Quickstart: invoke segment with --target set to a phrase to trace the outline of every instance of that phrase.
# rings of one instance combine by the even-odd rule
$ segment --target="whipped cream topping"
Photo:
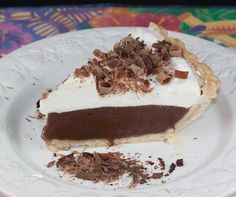
[[[154,89],[148,93],[134,92],[130,91],[123,94],[113,94],[104,96],[100,96],[96,88],[96,82],[93,75],[82,79],[74,76],[74,75],[71,76],[53,91],[49,93],[45,99],[41,99],[39,111],[46,115],[51,112],[61,112],[85,109],[93,108],[106,107],[140,106],[141,105],[161,105],[185,107],[188,108],[198,103],[202,96],[200,95],[201,90],[199,81],[188,62],[181,57],[172,57],[171,62],[168,67],[183,71],[188,71],[188,78],[186,79],[173,78],[171,82],[165,85],[162,85],[157,82],[154,77],[150,82],[150,87]],[[145,30],[139,29],[131,34],[135,38],[140,37],[140,40],[144,40],[148,47],[151,47],[153,43],[163,40],[163,37],[155,31],[151,29]]]
[[[147,46],[148,47],[152,47],[152,44],[157,42],[158,41],[162,41],[164,40],[163,36],[158,33],[158,32],[151,28],[147,28],[149,29],[136,29],[138,30],[134,32],[130,35],[134,38],[138,38],[139,37],[141,41],[142,39]]]
[[[92,76],[82,79],[72,76],[71,76],[63,83],[59,86],[53,91],[48,94],[47,98],[40,100],[40,106],[39,111],[43,114],[47,114],[51,112],[61,112],[77,110],[84,109],[95,108],[108,106],[113,107],[131,106],[150,105],[165,105],[169,106],[190,107],[198,102],[201,96],[200,93],[200,85],[196,76],[190,66],[186,61],[186,60],[180,57],[173,57],[169,66],[176,69],[189,72],[188,79],[183,79],[173,78],[171,82],[166,85],[161,85],[155,80],[150,81],[154,90],[147,94],[142,93],[128,92],[124,94],[115,94],[103,96],[99,95],[96,88],[96,84],[94,76]]]

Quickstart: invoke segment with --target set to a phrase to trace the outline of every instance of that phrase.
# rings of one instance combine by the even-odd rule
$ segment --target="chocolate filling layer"
[[[147,106],[127,107],[106,107],[73,111],[60,113],[49,113],[46,126],[44,129],[42,137],[47,140],[59,139],[62,140],[77,140],[100,139],[108,139],[111,143],[115,139],[154,133],[160,133],[165,131],[170,128],[174,128],[175,124],[188,112],[189,108],[170,106],[148,105]]]

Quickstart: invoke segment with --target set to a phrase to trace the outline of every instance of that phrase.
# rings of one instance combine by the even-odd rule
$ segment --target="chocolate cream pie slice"
[[[209,105],[212,99],[216,97],[220,82],[209,67],[205,63],[200,63],[197,57],[186,49],[184,45],[180,40],[169,37],[164,29],[151,23],[149,29],[136,31],[114,44],[113,48],[109,51],[104,52],[98,49],[93,50],[94,57],[81,67],[76,69],[74,73],[55,89],[43,95],[39,102],[38,111],[46,119],[46,124],[42,132],[42,136],[49,148],[53,150],[64,149],[75,145],[98,146],[155,141],[165,139],[172,133],[180,131],[201,115]]]

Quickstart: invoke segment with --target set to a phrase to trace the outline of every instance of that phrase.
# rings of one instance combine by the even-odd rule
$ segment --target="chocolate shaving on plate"
[[[175,170],[176,166],[177,165],[173,163],[170,165],[169,172],[170,174]]]
[[[127,159],[123,158],[121,153],[117,152],[109,153],[92,153],[84,152],[82,153],[74,152],[70,154],[62,157],[56,162],[56,166],[63,172],[67,174],[75,175],[76,178],[93,181],[95,182],[102,181],[108,183],[119,179],[121,175],[128,174],[132,179],[131,185],[133,186],[137,184],[141,179],[145,179],[147,175],[144,168],[142,164],[140,164],[137,160],[133,159]]]
[[[183,159],[178,159],[176,162],[176,166],[179,167],[185,166],[184,165]]]
[[[55,160],[50,162],[47,164],[48,169],[49,167],[50,169],[53,165],[54,167],[54,165],[56,161]]]
[[[80,152],[75,151],[70,154],[66,155],[62,155],[58,160],[49,162],[47,166],[49,168],[55,165],[64,175],[66,174],[75,177],[79,179],[87,180],[95,182],[102,182],[111,184],[113,182],[119,180],[122,176],[127,176],[131,178],[131,181],[128,186],[130,188],[136,187],[139,184],[143,184],[147,183],[151,179],[155,180],[163,178],[170,175],[175,169],[176,165],[172,163],[169,170],[169,174],[164,174],[165,168],[165,163],[162,158],[158,158],[161,169],[158,169],[154,167],[155,171],[149,172],[145,166],[142,162],[134,158],[126,158],[122,153],[118,152],[99,153],[95,152],[94,153],[84,152]],[[149,167],[154,166],[155,163],[151,161],[146,161]],[[182,160],[180,159],[176,161],[177,165],[181,165]]]
[[[153,179],[161,179],[163,177],[164,173],[162,172],[158,173],[154,173],[152,176]]]
[[[163,159],[162,158],[158,158],[159,162],[159,166],[161,167],[161,170],[165,170],[165,163]]]

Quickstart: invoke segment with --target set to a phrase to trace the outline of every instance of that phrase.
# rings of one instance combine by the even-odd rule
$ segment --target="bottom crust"
[[[162,133],[152,134],[148,134],[140,136],[133,136],[124,138],[116,139],[114,141],[114,145],[131,143],[139,143],[150,142],[166,140],[170,139],[172,137],[174,133],[177,133],[186,127],[194,120],[201,116],[207,108],[211,102],[211,99],[206,98],[208,97],[203,97],[201,101],[197,104],[196,105],[191,107],[188,113],[175,125],[175,129],[169,129]],[[72,147],[79,146],[84,147],[82,146],[88,147],[109,146],[110,142],[106,139],[102,139],[80,140],[60,140],[54,139],[56,140],[47,141],[46,143],[48,147],[51,151],[56,152],[60,150],[66,150]]]

